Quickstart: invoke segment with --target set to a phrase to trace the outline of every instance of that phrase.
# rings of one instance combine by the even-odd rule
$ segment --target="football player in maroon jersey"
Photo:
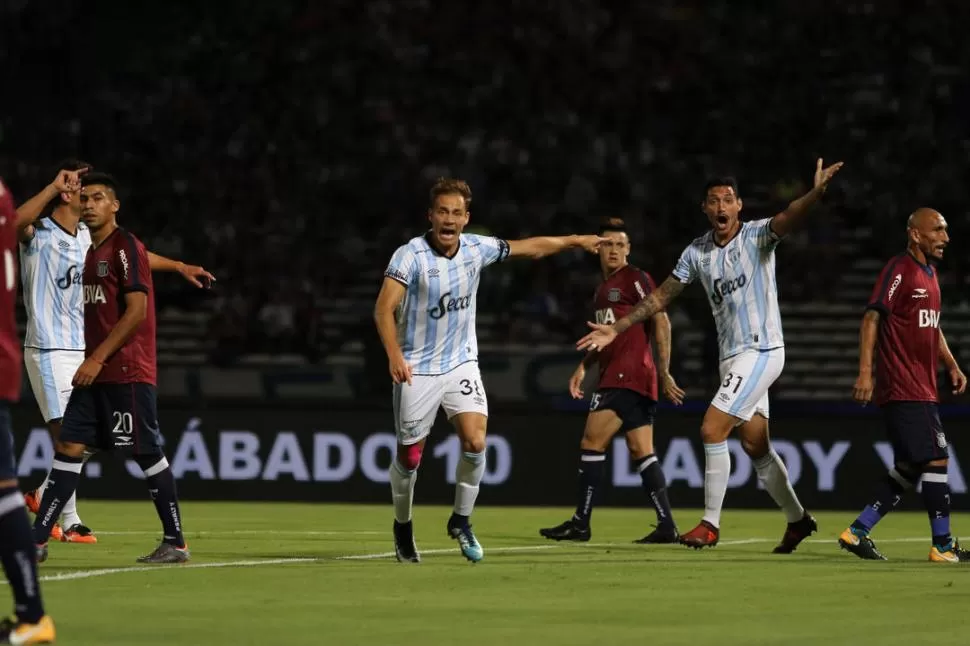
[[[670,374],[671,325],[665,310],[659,312],[642,324],[633,326],[619,335],[613,343],[599,351],[588,353],[568,382],[570,394],[576,399],[583,398],[582,386],[587,367],[597,362],[599,369],[597,391],[593,394],[581,444],[578,501],[574,516],[558,526],[539,530],[541,535],[552,540],[588,541],[591,536],[590,519],[603,472],[609,443],[617,432],[624,432],[630,456],[641,477],[644,489],[656,513],[657,528],[636,543],[678,543],[678,532],[673,519],[667,494],[665,477],[653,446],[653,427],[658,394],[658,373],[651,350],[651,334],[656,342],[659,364],[659,378],[665,395],[676,404],[682,404],[684,394]],[[595,317],[598,324],[610,324],[624,316],[654,289],[654,282],[646,272],[629,263],[630,243],[623,220],[613,218],[605,221],[599,232],[606,240],[599,248],[600,266],[603,278],[595,293]]]
[[[949,375],[954,394],[966,392],[967,379],[950,350],[940,326],[941,296],[934,261],[940,260],[949,241],[946,220],[934,209],[920,208],[909,217],[907,224],[907,249],[886,264],[876,283],[861,326],[859,373],[853,392],[854,399],[864,404],[873,399],[883,412],[888,436],[894,450],[894,463],[875,498],[839,537],[840,546],[863,559],[885,560],[869,535],[873,527],[899,504],[903,495],[922,481],[922,499],[929,515],[932,539],[929,561],[952,563],[970,560],[970,552],[961,549],[950,533],[950,497],[947,442],[939,416],[937,388],[937,365],[941,360]]]

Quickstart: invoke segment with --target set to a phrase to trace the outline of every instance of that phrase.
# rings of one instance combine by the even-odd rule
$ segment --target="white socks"
[[[789,523],[796,522],[804,517],[805,511],[794,492],[789,480],[789,475],[783,462],[774,449],[770,448],[769,453],[753,462],[760,481],[776,503],[784,512]]]
[[[479,453],[464,452],[458,463],[456,471],[456,486],[454,510],[455,514],[466,517],[471,516],[479,491],[485,468],[485,451]]]
[[[705,478],[704,482],[705,496],[705,511],[702,519],[715,527],[719,527],[721,513],[729,479],[731,467],[731,461],[727,441],[713,444],[704,443],[705,459]]]
[[[406,470],[395,457],[389,470],[389,478],[391,486],[395,518],[398,523],[406,523],[412,519],[413,496],[417,474],[416,470]]]

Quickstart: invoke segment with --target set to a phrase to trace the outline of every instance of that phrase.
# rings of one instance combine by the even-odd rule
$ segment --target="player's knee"
[[[477,454],[486,451],[486,442],[484,434],[483,435],[463,438],[461,440],[462,451],[466,453],[473,453]]]
[[[70,442],[65,442],[58,440],[54,444],[55,452],[73,458],[82,458],[87,447],[83,444]]]
[[[701,437],[703,442],[709,444],[719,443],[725,441],[731,433],[731,427],[711,420],[705,419],[702,423],[700,431]]]
[[[654,453],[652,431],[652,427],[641,427],[631,431],[626,434],[626,442],[629,453],[633,459],[639,459]]]
[[[767,436],[755,436],[753,437],[741,437],[741,444],[742,448],[747,455],[753,459],[757,459],[767,455],[770,450],[770,444]]]
[[[134,461],[137,463],[146,477],[151,477],[162,472],[170,466],[167,459],[163,453],[160,452],[155,454],[139,455],[133,456]]]
[[[397,459],[399,464],[408,471],[412,471],[418,468],[420,464],[423,455],[424,441],[409,445],[398,445],[397,452]]]
[[[580,445],[580,450],[585,450],[601,452],[605,452],[609,443],[609,438],[600,436],[594,434],[584,433]]]

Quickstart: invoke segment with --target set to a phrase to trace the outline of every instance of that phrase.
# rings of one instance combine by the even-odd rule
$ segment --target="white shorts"
[[[784,347],[764,351],[748,350],[720,362],[719,368],[721,384],[712,402],[712,406],[744,421],[748,421],[756,414],[769,418],[769,405],[768,392],[770,387],[780,375],[784,366],[785,356]]]
[[[62,418],[69,398],[73,389],[72,381],[76,372],[85,359],[85,352],[81,350],[45,350],[34,348],[24,348],[24,357],[26,370],[31,387],[45,422]]]
[[[477,361],[469,361],[442,375],[413,375],[411,385],[404,383],[394,385],[393,405],[395,420],[395,428],[398,440],[402,445],[411,445],[427,437],[434,423],[439,407],[443,407],[449,420],[456,414],[470,412],[488,415],[487,397],[482,382]]]

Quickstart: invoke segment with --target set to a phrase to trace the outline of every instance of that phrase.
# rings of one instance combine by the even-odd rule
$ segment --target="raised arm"
[[[32,197],[20,206],[17,210],[16,229],[21,239],[30,239],[33,234],[32,230],[28,231],[29,227],[39,218],[48,204],[62,193],[71,193],[80,190],[80,176],[88,170],[83,169],[78,171],[61,170],[50,184],[45,187],[42,191]]]
[[[406,293],[406,288],[404,284],[393,278],[385,276],[382,286],[377,298],[374,311],[374,318],[378,333],[389,361],[389,370],[394,384],[406,383],[411,384],[411,368],[405,361],[402,350],[398,341],[395,313]]]
[[[614,340],[617,335],[627,330],[633,325],[649,319],[666,308],[669,303],[684,290],[685,284],[671,274],[660,286],[645,298],[632,310],[626,315],[611,325],[603,325],[590,322],[588,326],[594,330],[582,338],[577,344],[577,349],[584,350],[590,350],[603,348]]]
[[[780,237],[784,237],[798,226],[825,191],[829,182],[842,166],[842,161],[825,168],[822,167],[823,161],[820,157],[817,161],[814,179],[814,187],[809,192],[790,203],[786,209],[772,218],[770,225],[773,232]]]
[[[942,361],[950,377],[953,388],[953,394],[961,394],[965,392],[967,385],[967,378],[963,372],[949,348],[942,329],[939,329],[939,357]]]
[[[571,235],[567,236],[544,236],[508,241],[509,249],[509,257],[517,257],[537,259],[556,254],[571,248],[582,248],[591,253],[596,253],[604,238],[594,235]]]
[[[871,400],[874,388],[873,379],[874,354],[879,332],[880,312],[875,309],[868,309],[863,318],[860,329],[859,344],[859,373],[853,391],[853,397],[856,401],[865,405]]]

